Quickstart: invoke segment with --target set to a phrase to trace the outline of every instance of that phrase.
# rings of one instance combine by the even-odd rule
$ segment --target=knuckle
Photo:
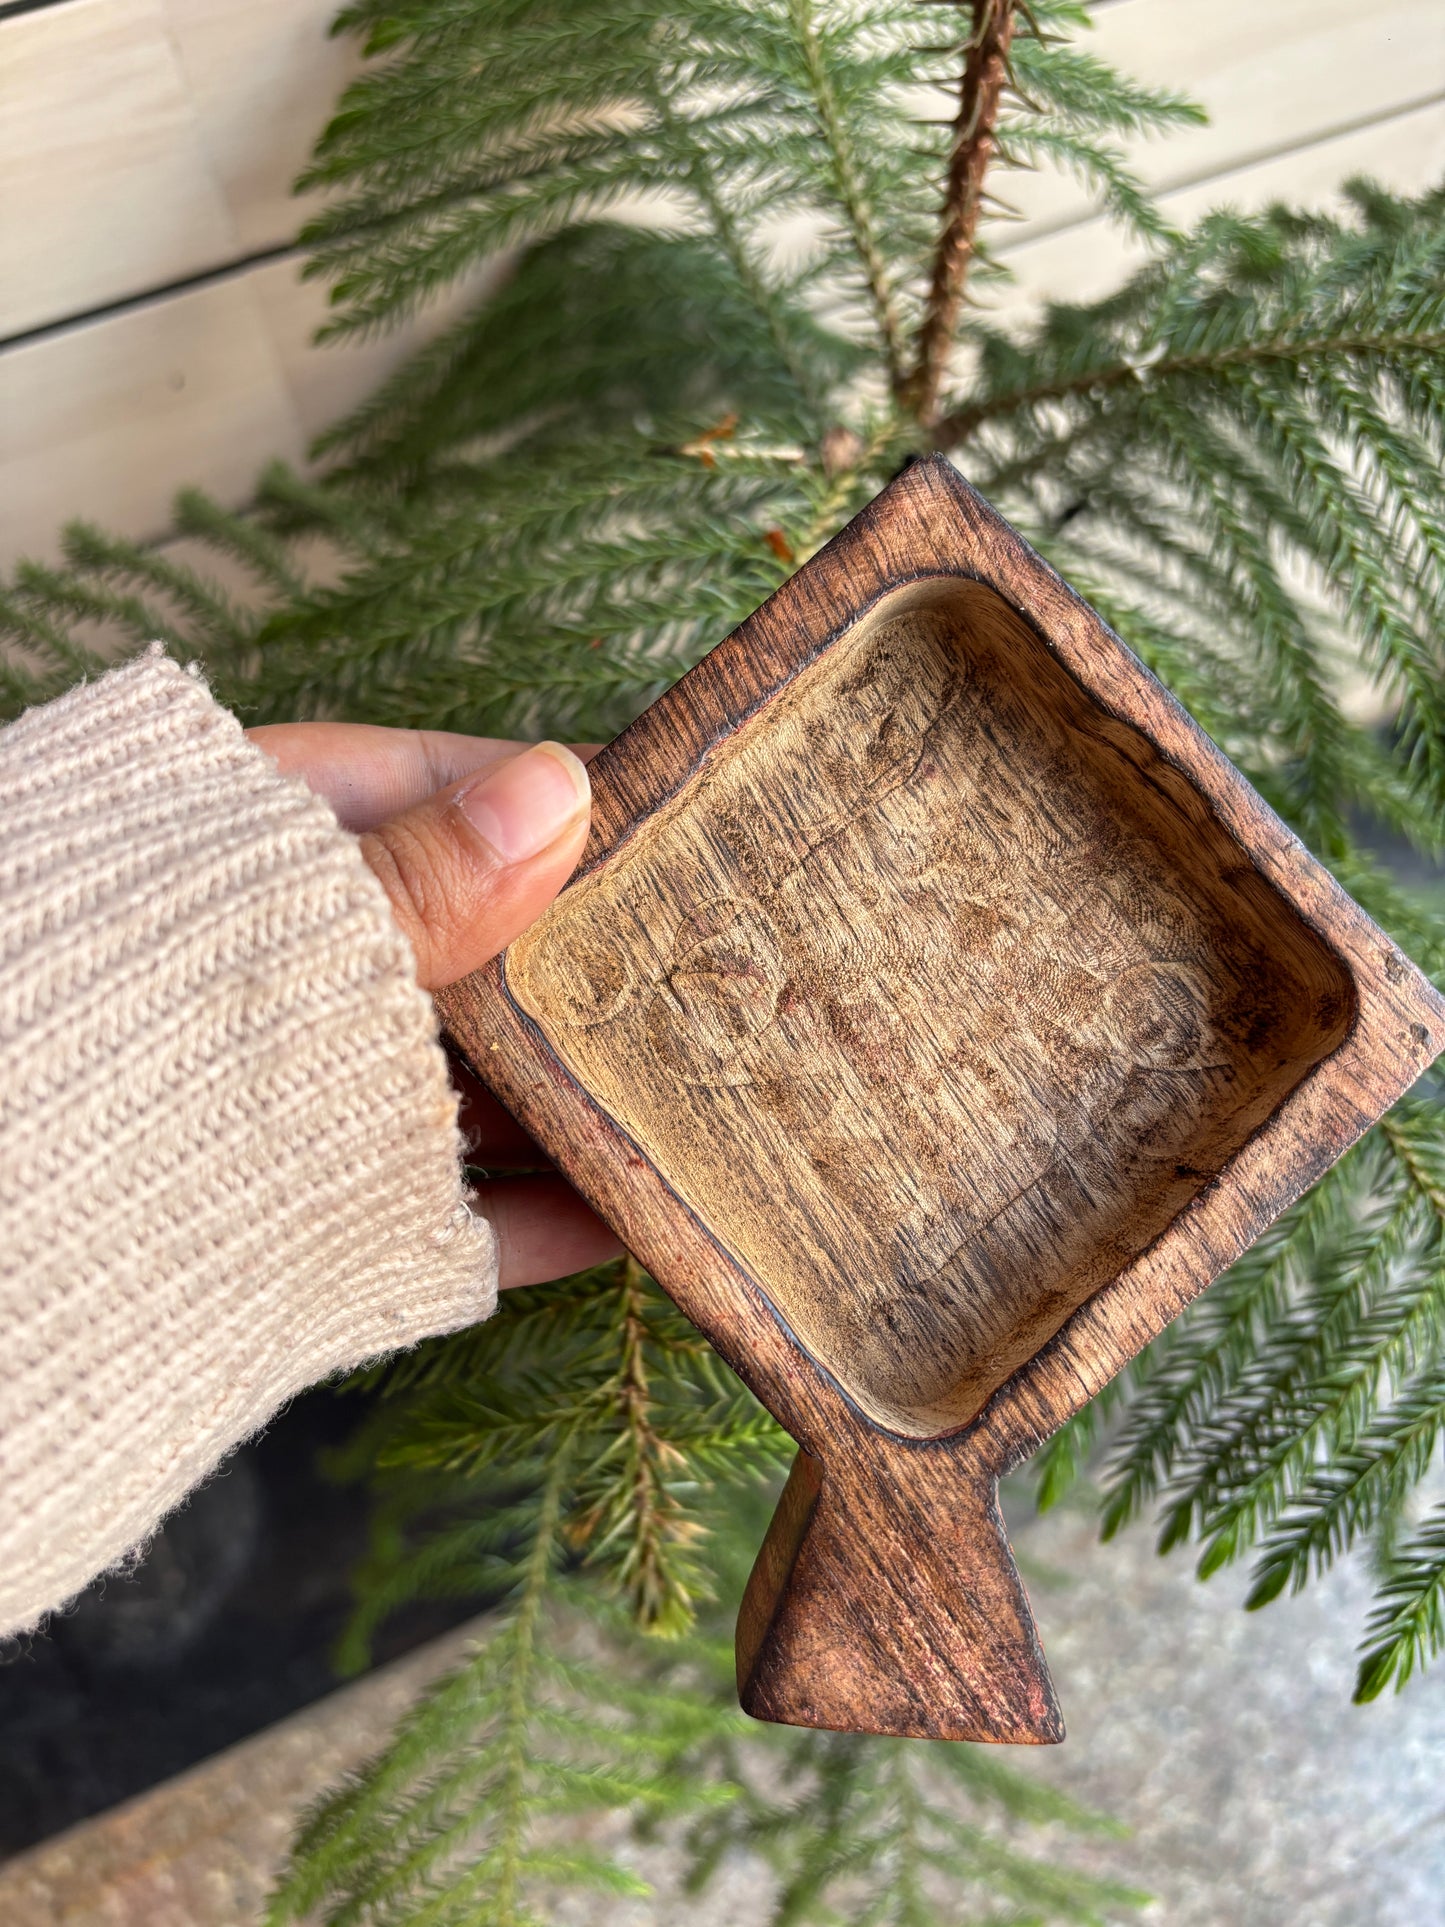
[[[445,857],[434,846],[433,840],[401,818],[361,837],[362,851],[390,897],[395,917],[412,942],[420,967],[425,972],[437,948],[444,947],[450,921]]]

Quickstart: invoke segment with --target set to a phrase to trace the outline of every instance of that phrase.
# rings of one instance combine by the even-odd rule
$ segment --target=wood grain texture
[[[508,957],[510,991],[568,1068],[765,1290],[802,1344],[878,1424],[920,1438],[962,1426],[1094,1290],[1156,1236],[1342,1033],[1351,1007],[1349,981],[1319,939],[1238,865],[1237,852],[1139,741],[1106,733],[1052,657],[993,591],[945,577],[896,590],[776,697],[764,723],[739,730],[693,783],[645,823],[606,869],[592,872]]]
[[[444,299],[386,336],[316,347],[312,336],[328,314],[323,285],[300,280],[300,259],[290,256],[91,325],[61,331],[0,353],[0,568],[25,555],[48,561],[59,555],[59,529],[71,516],[90,518],[117,535],[159,541],[169,528],[172,496],[185,483],[200,485],[230,508],[245,505],[266,462],[277,457],[304,468],[310,438],[357,403],[406,358],[484,293],[493,270],[468,278]]]
[[[386,341],[315,351],[308,338],[324,307],[320,288],[298,286],[292,258],[241,271],[248,255],[286,242],[305,211],[287,190],[358,57],[354,40],[325,37],[334,0],[68,0],[0,21],[0,335],[19,333],[159,289],[152,306],[90,320],[47,340],[0,350],[0,486],[7,508],[0,563],[24,553],[53,559],[61,523],[76,514],[140,538],[161,535],[174,489],[194,481],[239,505],[265,455],[293,456],[458,307],[432,309]],[[1117,0],[1085,43],[1148,80],[1189,87],[1207,102],[1211,124],[1130,151],[1180,223],[1221,202],[1252,209],[1275,197],[1310,206],[1332,196],[1345,176],[1362,171],[1401,191],[1418,191],[1445,167],[1445,15],[1428,0],[1394,0],[1367,13],[1344,1],[1275,0],[1202,9],[1188,0]],[[1093,217],[1077,184],[1046,173],[1010,175],[1003,192],[1022,217],[992,238],[1019,278],[986,297],[1005,318],[1022,320],[1045,299],[1094,299],[1145,257],[1110,223]],[[206,289],[167,290],[170,283],[232,264],[236,271]],[[814,246],[816,223],[805,222],[779,247]]]
[[[360,65],[355,41],[327,37],[335,0],[70,0],[0,22],[0,260],[0,337],[40,327],[288,243],[316,202],[298,203],[290,190],[344,85]]]
[[[439,998],[446,1029],[474,1065],[794,1437],[805,1452],[751,1584],[738,1635],[742,1703],[763,1717],[806,1724],[967,1739],[1055,1740],[1062,1725],[997,1510],[996,1481],[1081,1406],[1417,1078],[1445,1043],[1445,1005],[1109,630],[943,460],[917,464],[593,763],[594,826],[583,870],[545,917],[498,962]]]

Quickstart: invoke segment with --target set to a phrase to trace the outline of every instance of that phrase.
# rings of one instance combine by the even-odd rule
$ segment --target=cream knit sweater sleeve
[[[28,1627],[146,1539],[169,1508],[296,1391],[336,1370],[487,1316],[495,1306],[495,1239],[464,1199],[453,1101],[430,1010],[381,887],[326,805],[278,772],[194,677],[156,651],[0,729],[0,1633]]]

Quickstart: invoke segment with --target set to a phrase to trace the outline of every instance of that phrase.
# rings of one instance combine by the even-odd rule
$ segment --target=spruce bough
[[[366,0],[340,17],[374,57],[322,136],[305,183],[331,197],[306,232],[311,271],[330,282],[335,337],[383,329],[505,252],[506,278],[322,439],[317,479],[271,469],[244,515],[183,492],[175,528],[210,548],[250,591],[81,523],[67,530],[63,566],[22,565],[0,592],[6,708],[45,698],[93,666],[106,646],[160,636],[204,661],[220,694],[255,722],[313,714],[496,733],[598,736],[621,727],[865,503],[911,453],[944,449],[1118,630],[1353,894],[1440,983],[1445,966],[1442,906],[1393,883],[1360,836],[1381,829],[1437,859],[1445,842],[1445,195],[1404,199],[1356,182],[1341,215],[1219,212],[1180,234],[1130,172],[1120,142],[1199,119],[1188,99],[1133,83],[1086,51],[1087,8],[1067,0],[878,1]],[[745,1731],[718,1670],[718,1636],[788,1444],[631,1262],[510,1299],[494,1322],[373,1373],[351,1463],[377,1485],[376,1551],[363,1579],[350,1656],[397,1601],[424,1592],[500,1602],[497,1635],[412,1715],[381,1759],[311,1815],[273,1905],[274,1920],[519,1924],[565,1886],[637,1887],[616,1859],[576,1847],[559,1817],[607,1807],[684,1829],[699,1881],[735,1843],[773,1857],[777,1921],[942,1922],[976,1901],[1018,1919],[1100,1921],[1129,1897],[1022,1853],[979,1815],[1086,1820],[979,1751]],[[1249,1558],[1260,1607],[1365,1541],[1381,1573],[1356,1695],[1402,1685],[1445,1645],[1445,1512],[1416,1497],[1445,1437],[1445,1112],[1429,1084],[1398,1108],[1035,1463],[1045,1504],[1100,1450],[1106,1533],[1163,1501],[1162,1546],[1197,1540],[1203,1573]],[[1012,170],[1062,167],[1149,250],[1148,264],[1105,301],[1051,309],[1022,331],[988,321]],[[1368,685],[1388,727],[1362,725],[1339,691]]]

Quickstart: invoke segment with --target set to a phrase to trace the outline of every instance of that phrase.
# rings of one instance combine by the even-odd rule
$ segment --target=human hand
[[[286,774],[298,777],[331,804],[343,828],[357,834],[363,854],[387,892],[396,920],[411,941],[422,988],[439,989],[485,964],[540,915],[570,876],[586,842],[591,797],[583,757],[563,747],[362,725],[304,723],[261,727],[246,733]],[[496,1229],[502,1288],[568,1275],[619,1253],[617,1240],[560,1176],[497,1177],[478,1187],[478,1202]],[[544,1155],[476,1080],[455,1064],[452,1073],[462,1093],[461,1122],[472,1160],[487,1169],[546,1167]]]

